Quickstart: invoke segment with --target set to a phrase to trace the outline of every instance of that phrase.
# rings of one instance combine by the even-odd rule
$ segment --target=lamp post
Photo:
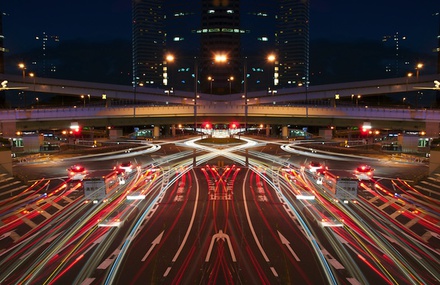
[[[232,77],[231,75],[228,79],[229,85],[229,94],[232,94],[232,82],[234,79],[233,75]]]
[[[247,125],[248,107],[247,88],[247,59],[245,56],[244,61],[244,68],[243,66],[244,74],[243,90],[244,92],[244,105],[245,119],[245,123],[244,134],[248,133],[247,132]]]
[[[32,79],[33,77],[33,90],[35,93],[35,73],[31,72],[30,74],[29,72],[29,75]]]
[[[357,95],[356,100],[356,107],[358,107],[359,100],[361,97],[361,95]]]
[[[137,88],[139,77],[135,76],[133,78],[133,83],[132,81],[133,87],[133,101],[134,105],[133,108],[133,117],[136,117],[136,111],[137,95]]]
[[[212,94],[212,87],[214,79],[215,78],[213,78],[210,76],[208,76],[208,80],[210,83],[210,94]]]
[[[194,85],[194,132],[197,136],[197,110],[198,84],[198,60],[196,56],[194,59],[194,78],[195,76]]]
[[[305,103],[306,117],[308,117],[308,94],[307,81],[305,84],[301,83],[298,84],[299,87],[302,87],[304,84],[305,90]]]
[[[418,63],[416,66],[416,78],[418,83],[419,79],[420,69],[424,68],[423,67],[423,64],[422,63]]]
[[[24,63],[19,63],[18,66],[22,71],[22,77],[24,81],[25,78],[25,72],[26,68]],[[24,109],[26,109],[26,94],[27,93],[23,92],[23,99],[24,105]]]
[[[26,67],[24,63],[19,63],[18,66],[21,70],[22,68],[22,76],[24,80],[25,77],[25,73]]]
[[[273,85],[277,84],[275,82],[276,75],[275,74],[275,70],[273,70],[273,75],[271,79],[270,80],[268,90],[269,92],[273,92]],[[272,53],[267,56],[267,61],[270,63],[275,63],[276,59],[276,58],[275,54],[272,54]],[[271,67],[273,67],[272,64]],[[273,96],[273,93],[272,94]]]
[[[420,70],[421,69],[423,68],[423,64],[422,63],[418,63],[416,67],[416,81],[419,82],[419,78]],[[418,108],[418,102],[419,92],[417,92],[416,96],[415,100],[416,98],[415,104],[415,108]]]
[[[172,76],[170,68],[170,64],[172,64],[174,62],[175,58],[173,54],[167,54],[165,59],[166,59],[167,64],[166,77],[166,81],[165,85],[169,85],[170,86],[170,90],[174,89],[173,88],[172,83],[171,85]]]
[[[408,91],[408,84],[409,78],[413,76],[413,74],[414,73],[411,72],[407,73],[406,84],[406,91]]]
[[[83,101],[83,107],[85,107],[85,97],[86,96],[82,95],[80,96]]]

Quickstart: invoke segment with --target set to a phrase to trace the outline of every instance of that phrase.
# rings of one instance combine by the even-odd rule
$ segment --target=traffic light
[[[238,125],[238,124],[234,122],[230,124],[230,129],[237,129]]]

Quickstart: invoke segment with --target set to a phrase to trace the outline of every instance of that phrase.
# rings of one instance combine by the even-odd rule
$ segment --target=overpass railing
[[[248,105],[247,117],[295,117],[332,118],[388,120],[415,121],[440,122],[440,110],[425,109],[354,107],[306,106]],[[141,106],[137,106],[100,107],[24,109],[6,110],[0,111],[0,121],[5,122],[9,121],[40,120],[76,119],[101,118],[154,117],[158,118],[167,117],[185,117],[194,116],[194,105]],[[245,105],[219,104],[205,105],[197,106],[197,116],[222,116],[226,117],[230,116],[241,117],[245,116]]]

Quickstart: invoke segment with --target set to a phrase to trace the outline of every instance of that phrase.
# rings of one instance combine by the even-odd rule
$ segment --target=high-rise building
[[[277,82],[277,61],[269,61],[267,56],[272,55],[277,58],[275,46],[275,36],[276,28],[275,23],[277,8],[276,2],[265,1],[241,0],[240,4],[242,9],[241,20],[242,27],[245,31],[241,38],[242,55],[246,57],[247,71],[247,87],[249,91],[268,89],[268,92],[276,88]]]
[[[32,70],[37,73],[38,76],[43,77],[52,77],[51,75],[55,74],[57,70],[57,62],[55,59],[49,60],[47,54],[49,48],[54,46],[60,42],[59,36],[55,35],[49,35],[44,31],[41,36],[36,36],[35,39],[41,43],[41,53],[36,59],[32,61]]]
[[[133,0],[133,82],[147,86],[162,86],[168,88],[170,93],[173,89],[193,90],[196,76],[198,80],[198,90],[207,93],[227,94],[243,91],[245,81],[249,90],[276,89],[278,84],[284,87],[297,86],[308,82],[309,72],[309,0],[279,0],[275,3],[261,0],[203,0],[189,3],[175,0],[164,1],[160,0]],[[165,60],[166,53],[172,53],[176,60],[170,63]],[[274,53],[277,59],[275,62],[267,62],[267,55]],[[216,55],[222,55],[226,60],[220,63],[215,60]]]
[[[3,15],[5,15],[6,14],[0,11],[0,74],[3,74],[5,65],[4,64],[4,53],[6,50],[4,46],[4,42],[3,27]]]
[[[165,45],[164,20],[162,5],[163,0],[132,0],[132,36],[133,82],[133,86],[137,86],[142,85],[148,87],[155,87],[162,86],[163,82],[163,56]]]
[[[194,1],[186,2],[179,0],[169,0],[164,3],[165,30],[166,32],[165,42],[166,48],[166,55],[172,55],[175,59],[171,62],[165,62],[163,77],[163,84],[170,94],[175,90],[181,90],[190,91],[194,89],[195,63],[195,58],[199,56],[199,48],[200,36],[196,31],[200,25],[200,3]]]
[[[389,77],[393,77],[406,76],[403,74],[408,68],[407,66],[409,61],[402,58],[401,49],[401,42],[406,40],[406,36],[400,36],[398,31],[392,35],[387,35],[383,36],[382,41],[385,47],[388,47],[391,52],[388,56],[388,60],[385,61],[385,72],[389,74]]]
[[[276,38],[279,61],[279,81],[281,86],[290,87],[305,85],[307,86],[309,82],[309,0],[279,0],[279,10],[277,18],[277,31]]]
[[[239,75],[244,71],[240,71],[242,66],[242,56],[240,50],[240,35],[245,32],[240,29],[240,0],[202,0],[201,23],[201,29],[197,32],[201,34],[201,46],[198,66],[201,74],[205,75],[205,78],[199,76],[201,92],[228,93],[230,88],[230,84],[233,84],[235,90],[237,85],[236,81],[230,81],[231,78],[243,78]],[[216,56],[221,56],[221,59],[215,60]]]

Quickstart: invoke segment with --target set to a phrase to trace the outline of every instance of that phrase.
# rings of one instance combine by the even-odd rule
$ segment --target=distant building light
[[[208,10],[208,14],[212,14],[215,13],[215,10]]]

